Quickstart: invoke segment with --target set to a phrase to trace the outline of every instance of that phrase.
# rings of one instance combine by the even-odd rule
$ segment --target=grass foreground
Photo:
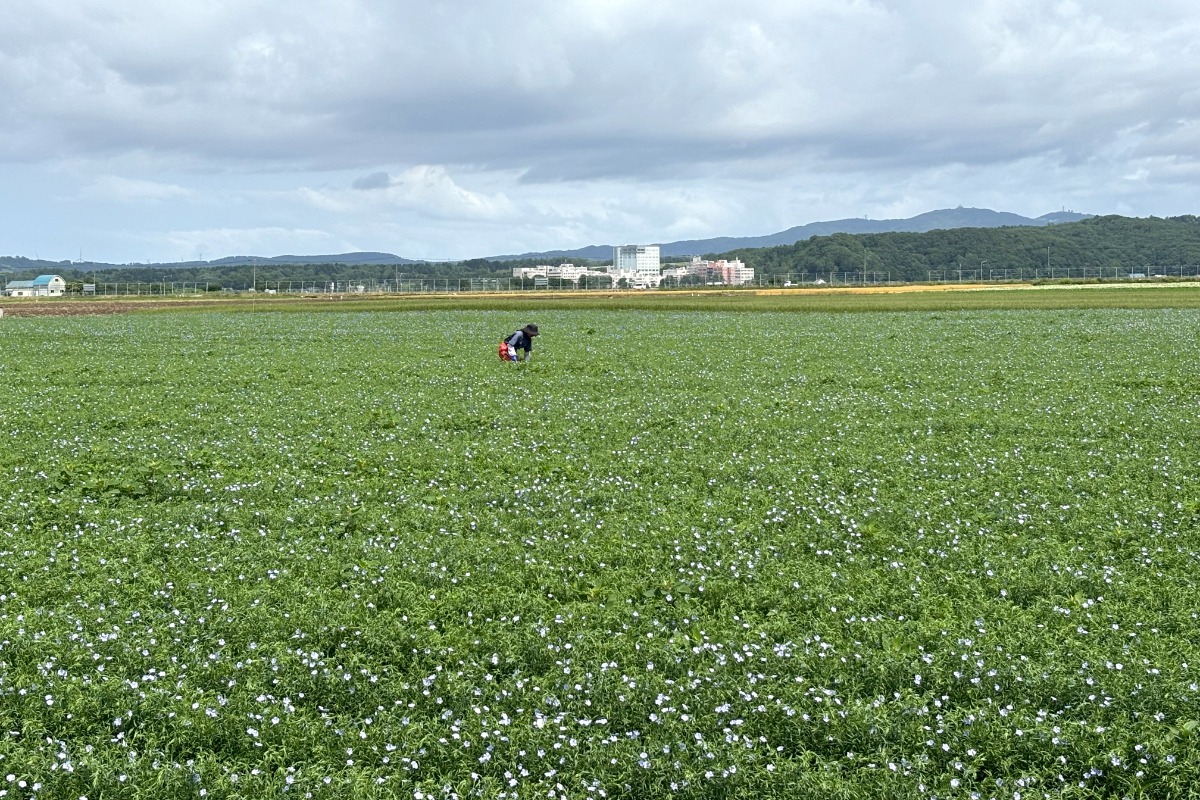
[[[847,314],[661,310],[487,305],[399,314],[324,303],[325,313],[164,313],[0,319],[0,765],[5,797],[896,797],[1188,797],[1200,783],[1199,566],[1200,397],[1196,308],[955,309],[955,304],[1002,293],[961,293],[937,309]],[[1200,296],[1194,289],[1030,290],[1021,297],[1116,296],[1137,304]],[[499,364],[495,342],[529,320],[543,330],[531,365]]]

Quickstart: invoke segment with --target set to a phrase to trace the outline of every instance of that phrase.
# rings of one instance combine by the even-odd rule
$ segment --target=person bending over
[[[533,338],[539,335],[538,326],[531,323],[516,331],[502,342],[499,349],[499,355],[502,360],[516,362],[520,359],[518,351],[524,351],[524,361],[528,362],[531,357],[533,345]]]

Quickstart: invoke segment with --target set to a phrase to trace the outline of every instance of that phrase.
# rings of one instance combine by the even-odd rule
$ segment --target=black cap
[[[538,327],[537,324],[532,323],[525,326],[525,332],[531,336],[535,336],[539,335]]]

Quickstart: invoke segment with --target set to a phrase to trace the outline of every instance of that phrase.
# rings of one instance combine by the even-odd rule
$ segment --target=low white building
[[[540,277],[560,279],[566,281],[576,281],[581,277],[589,273],[586,268],[569,263],[563,263],[556,266],[548,265],[540,265],[532,267],[514,267],[512,271],[513,277],[523,279]]]
[[[558,278],[562,280],[575,281],[587,273],[587,268],[568,263],[564,263],[554,267],[550,267],[546,274],[548,278]]]
[[[649,275],[633,270],[618,270],[610,269],[606,274],[611,280],[614,287],[620,286],[622,280],[626,288],[641,289],[657,288],[660,284],[662,279],[661,274]]]
[[[3,293],[10,297],[56,297],[65,294],[66,282],[60,275],[42,275],[27,281],[21,280],[7,282]]]

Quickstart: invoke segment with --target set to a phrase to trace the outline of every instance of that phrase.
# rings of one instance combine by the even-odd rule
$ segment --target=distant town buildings
[[[708,285],[714,284],[733,285],[748,285],[754,282],[755,274],[753,268],[747,267],[740,259],[709,261],[697,256],[692,258],[691,262],[683,266],[669,268],[663,272],[663,276],[675,279],[681,283],[689,282],[702,283]]]
[[[662,269],[660,261],[660,248],[656,245],[627,245],[614,248],[613,264],[602,273],[569,263],[528,267],[514,267],[512,271],[513,278],[534,280],[536,286],[547,286],[551,280],[578,282],[582,279],[606,277],[610,278],[613,286],[643,289],[659,287],[664,279],[670,279],[677,284],[696,283],[706,285],[729,285],[733,286],[753,284],[755,272],[738,259],[710,261],[694,256],[689,264]]]

